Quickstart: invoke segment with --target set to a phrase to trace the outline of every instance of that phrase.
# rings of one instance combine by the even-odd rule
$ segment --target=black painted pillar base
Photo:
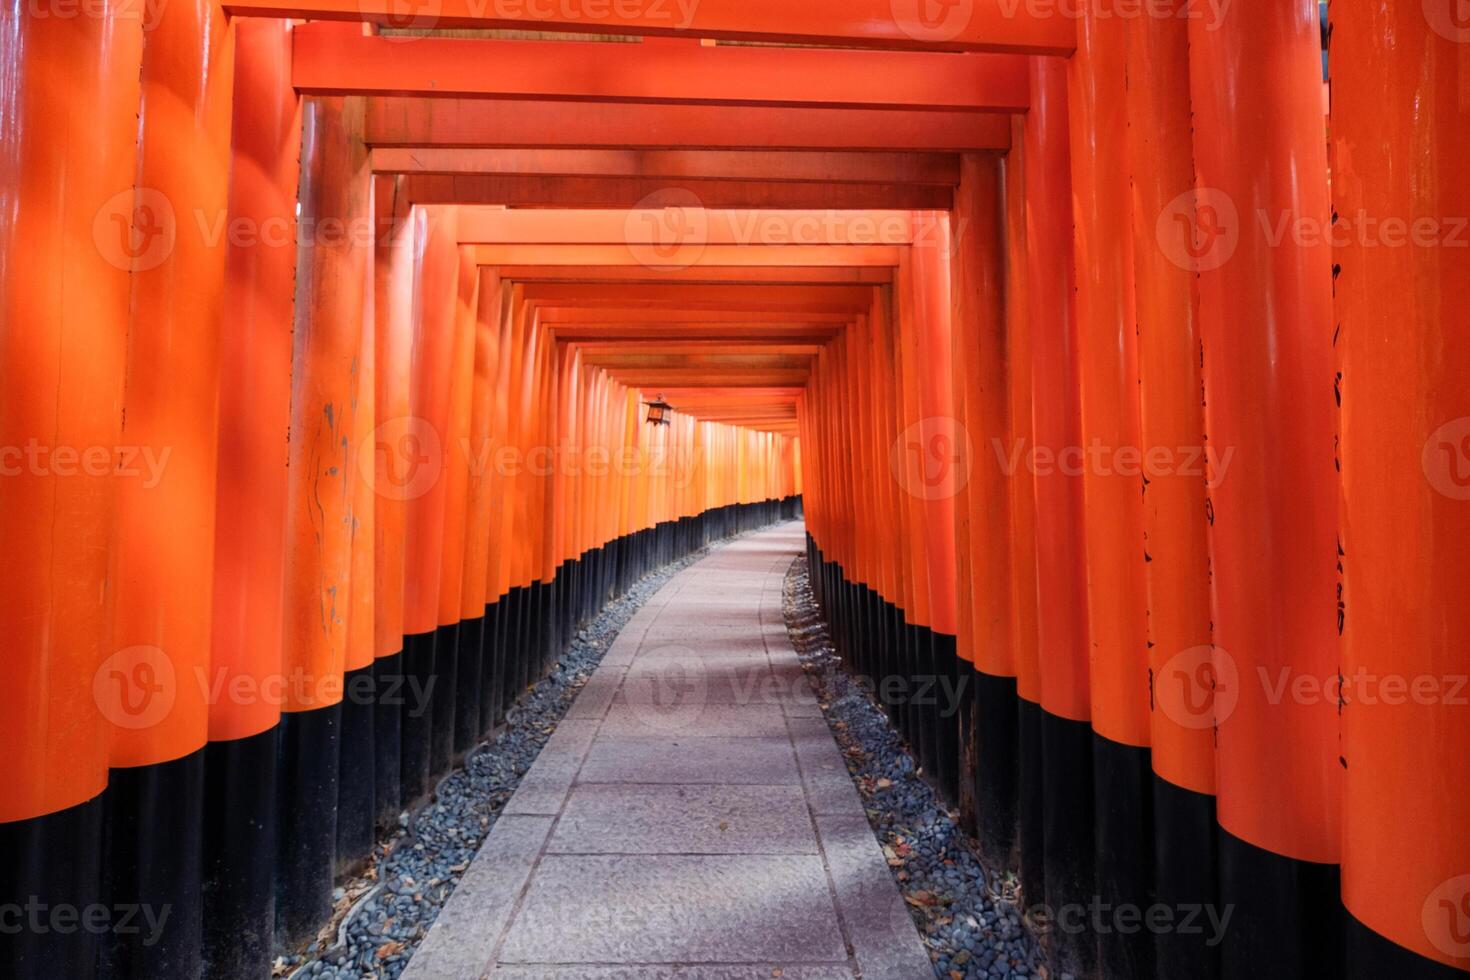
[[[458,663],[456,669],[456,699],[454,715],[453,759],[456,765],[478,744],[480,737],[483,657],[484,618],[461,620],[458,635]]]
[[[203,870],[203,976],[225,980],[257,980],[270,975],[274,955],[275,871],[276,836],[278,827],[277,780],[279,725],[253,736],[231,741],[211,743],[206,747]]]
[[[103,795],[53,814],[0,824],[0,905],[20,907],[24,919],[19,931],[0,930],[0,976],[17,980],[93,980],[100,942],[111,938],[82,930],[66,935],[49,928],[52,908],[63,906],[84,910],[102,904],[101,854],[105,805]],[[33,918],[48,927],[34,928]]]
[[[170,763],[112,770],[105,798],[102,871],[104,902],[113,907],[133,906],[140,910],[132,924],[136,929],[126,932],[118,923],[103,940],[98,976],[120,980],[198,976],[202,965],[202,881],[205,749],[201,748]]]
[[[402,652],[377,659],[372,669],[374,684],[374,753],[375,825],[379,834],[395,826],[402,807],[402,748],[404,704],[412,698],[404,673],[404,656]]]
[[[406,636],[402,662],[404,677],[399,705],[401,722],[400,785],[400,807],[410,811],[427,796],[431,769],[434,702],[437,695],[437,683],[435,675],[436,646],[436,631]]]
[[[1018,767],[1017,820],[1021,886],[1026,909],[1047,906],[1045,872],[1045,809],[1046,803],[1044,778],[1043,711],[1039,704],[1025,699],[1018,699]]]
[[[498,723],[499,688],[503,666],[500,662],[500,621],[501,604],[497,602],[486,605],[482,626],[479,710],[478,715],[478,730],[480,739],[488,738]]]
[[[1248,843],[1221,828],[1219,836],[1221,907],[1233,914],[1221,948],[1221,975],[1228,980],[1298,980],[1344,976],[1345,915],[1340,898],[1340,867],[1306,862],[1270,852]]]
[[[332,912],[337,807],[339,787],[339,741],[342,708],[340,704],[283,716],[280,730],[278,871],[276,896],[278,944],[290,949],[310,940]]]
[[[1095,814],[1095,875],[1101,908],[1114,911],[1103,915],[1105,927],[1097,934],[1100,975],[1108,980],[1151,980],[1155,975],[1154,933],[1145,927],[1130,931],[1118,926],[1116,909],[1138,910],[1131,922],[1139,922],[1143,913],[1154,905],[1153,808],[1151,757],[1149,750],[1112,741],[1093,732],[1093,758]]]
[[[526,687],[526,682],[529,675],[527,660],[527,590],[522,587],[511,588],[508,598],[509,606],[509,618],[507,634],[507,659],[506,682],[503,701],[506,714],[510,712]]]
[[[1097,960],[1096,936],[1087,921],[1097,892],[1095,882],[1094,809],[1092,729],[1089,722],[1065,719],[1043,710],[1041,722],[1045,805],[1043,816],[1046,903],[1052,927],[1044,943],[1054,972],[1093,977]]]
[[[1154,860],[1157,901],[1171,908],[1214,906],[1219,909],[1217,868],[1218,856],[1215,797],[1178,787],[1154,774],[1152,778],[1155,822]],[[1171,929],[1156,936],[1156,974],[1159,980],[1218,980],[1220,973],[1220,947],[1208,931],[1186,933]]]
[[[1430,959],[1396,944],[1367,927],[1346,910],[1344,914],[1345,946],[1347,963],[1345,976],[1352,980],[1464,980],[1467,973]]]
[[[435,641],[433,706],[429,782],[430,791],[440,778],[449,772],[452,764],[455,727],[455,703],[457,695],[457,669],[459,657],[458,640],[459,628],[457,624],[442,625],[436,630]]]
[[[341,706],[340,718],[336,848],[334,872],[338,879],[355,875],[371,855],[376,839],[376,790],[374,669],[369,666],[347,673],[344,678],[344,699]]]
[[[936,734],[936,778],[943,797],[951,806],[958,805],[961,769],[960,750],[960,716],[964,697],[972,682],[970,665],[960,659],[956,651],[957,637],[946,634],[930,631],[933,673],[929,688],[930,696],[929,708]]]
[[[992,873],[1016,867],[1018,863],[1020,770],[1020,700],[1015,677],[998,676],[976,671],[973,676],[974,698],[973,750],[976,808],[975,832],[982,861]]]

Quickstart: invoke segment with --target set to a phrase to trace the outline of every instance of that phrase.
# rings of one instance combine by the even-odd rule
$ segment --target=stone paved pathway
[[[788,639],[782,611],[782,577],[804,543],[801,524],[794,523],[738,540],[673,578],[627,625],[533,766],[404,974],[405,980],[745,980],[778,977],[788,980],[926,980],[933,969],[895,886],[831,734]]]

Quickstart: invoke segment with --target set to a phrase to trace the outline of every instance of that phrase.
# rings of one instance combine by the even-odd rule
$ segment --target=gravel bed
[[[918,764],[873,697],[843,669],[811,591],[807,559],[800,557],[785,578],[784,601],[788,630],[806,672],[816,682],[820,703],[863,801],[868,818],[933,962],[936,979],[943,980],[1048,977],[1038,942],[1024,926],[1013,875],[989,883],[972,841],[918,771]]]
[[[631,616],[672,577],[709,554],[706,548],[649,574],[577,633],[570,647],[547,676],[521,696],[493,740],[471,751],[464,766],[442,779],[433,800],[414,815],[402,814],[395,834],[377,843],[372,862],[360,877],[335,890],[336,916],[304,955],[281,956],[274,965],[277,977],[392,980],[400,975],[494,825],[498,817],[579,692]]]

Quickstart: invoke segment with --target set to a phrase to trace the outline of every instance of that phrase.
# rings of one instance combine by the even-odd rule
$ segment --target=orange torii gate
[[[1312,0],[1240,0],[1210,23],[1186,0],[1127,17],[1127,5],[851,0],[545,5],[440,0],[406,11],[388,0],[229,0],[162,8],[156,25],[121,17],[47,18],[32,4],[0,39],[16,137],[0,160],[0,378],[0,550],[6,557],[0,619],[17,652],[0,719],[16,751],[0,768],[0,844],[31,859],[0,876],[5,892],[167,903],[176,915],[158,946],[26,935],[8,972],[125,976],[259,976],[272,957],[271,893],[288,938],[309,937],[328,915],[332,883],[549,662],[568,628],[642,571],[726,532],[806,507],[814,582],[851,668],[902,685],[886,706],[947,798],[962,807],[992,871],[1018,870],[1029,906],[1231,909],[1219,944],[1181,929],[1051,933],[1053,966],[1084,976],[1452,976],[1470,968],[1465,788],[1451,779],[1470,726],[1447,684],[1464,672],[1464,508],[1464,262],[1451,224],[1466,202],[1445,177],[1465,152],[1464,31],[1416,0],[1334,11],[1331,184],[1324,149],[1318,12]],[[563,441],[702,462],[682,472],[577,472],[528,463]],[[172,454],[152,486],[107,466],[74,478],[30,446]],[[593,31],[646,39],[615,44],[431,36],[437,28]],[[1438,225],[1382,249],[1360,218]],[[1440,686],[1428,696],[1386,703],[1380,678]],[[660,393],[675,409],[669,426],[648,426],[642,402]],[[951,712],[908,695],[923,681],[952,691]],[[520,462],[501,469],[460,448],[493,444]],[[415,711],[376,695],[393,686],[427,693]],[[278,696],[210,694],[289,680]],[[57,112],[63,87],[88,113]]]

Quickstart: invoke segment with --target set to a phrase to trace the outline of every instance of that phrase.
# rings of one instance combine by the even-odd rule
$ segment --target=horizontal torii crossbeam
[[[1011,114],[943,111],[894,112],[868,109],[550,101],[546,100],[447,98],[412,96],[375,96],[368,98],[365,141],[373,147],[568,147],[758,149],[964,152],[1008,149],[1011,144]]]
[[[681,37],[904,49],[1009,52],[1068,56],[1076,48],[1076,21],[1061,4],[1031,5],[1015,0],[957,0],[937,4],[922,0],[806,0],[798,5],[782,0],[407,0],[225,0],[222,7],[231,15],[369,22],[392,29],[472,28]]]
[[[706,46],[682,41],[648,40],[639,44],[549,41],[522,41],[427,37],[400,44],[398,38],[362,35],[325,25],[305,25],[295,30],[292,81],[302,94],[464,97],[681,104],[987,112],[1025,111],[1029,102],[1027,57],[1016,55]]]

